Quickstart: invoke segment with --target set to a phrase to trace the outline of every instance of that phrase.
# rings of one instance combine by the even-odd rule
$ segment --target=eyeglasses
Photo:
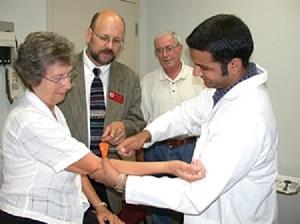
[[[99,34],[97,33],[93,30],[92,30],[96,37],[100,40],[106,44],[110,42],[111,40],[113,45],[113,46],[120,47],[122,47],[124,44],[124,40],[120,38],[113,38],[107,35],[103,34]]]
[[[73,71],[66,74],[67,75],[52,77],[50,78],[46,76],[43,76],[43,78],[53,83],[58,84],[62,84],[64,80],[68,79],[71,80],[72,80],[75,74]]]
[[[173,52],[178,45],[178,44],[174,45],[169,45],[165,47],[161,48],[157,48],[155,49],[155,53],[159,55],[162,55],[164,52],[169,53]]]

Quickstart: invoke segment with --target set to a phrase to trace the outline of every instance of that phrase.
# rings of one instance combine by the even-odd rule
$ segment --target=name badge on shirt
[[[124,100],[124,96],[116,92],[112,91],[110,91],[109,94],[109,99],[110,99],[120,104],[123,104]]]

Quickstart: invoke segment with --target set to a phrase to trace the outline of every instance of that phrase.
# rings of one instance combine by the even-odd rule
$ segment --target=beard
[[[102,50],[97,51],[99,52],[94,52],[90,51],[90,54],[93,60],[98,63],[98,64],[103,65],[109,64],[114,61],[116,57],[113,51],[109,49],[104,49]],[[111,55],[110,56],[109,58],[105,60],[106,59],[101,58],[101,55],[102,53],[107,55]]]

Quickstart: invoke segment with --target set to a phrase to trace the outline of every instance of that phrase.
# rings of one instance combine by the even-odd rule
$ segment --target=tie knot
[[[99,76],[101,72],[102,71],[98,68],[95,68],[94,67],[93,72],[96,77],[100,77]]]

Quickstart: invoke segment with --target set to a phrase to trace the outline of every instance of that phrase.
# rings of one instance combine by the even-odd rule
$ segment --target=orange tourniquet
[[[99,142],[99,148],[102,158],[107,158],[108,153],[109,149],[109,145],[110,144],[106,143],[101,142],[100,144]]]

